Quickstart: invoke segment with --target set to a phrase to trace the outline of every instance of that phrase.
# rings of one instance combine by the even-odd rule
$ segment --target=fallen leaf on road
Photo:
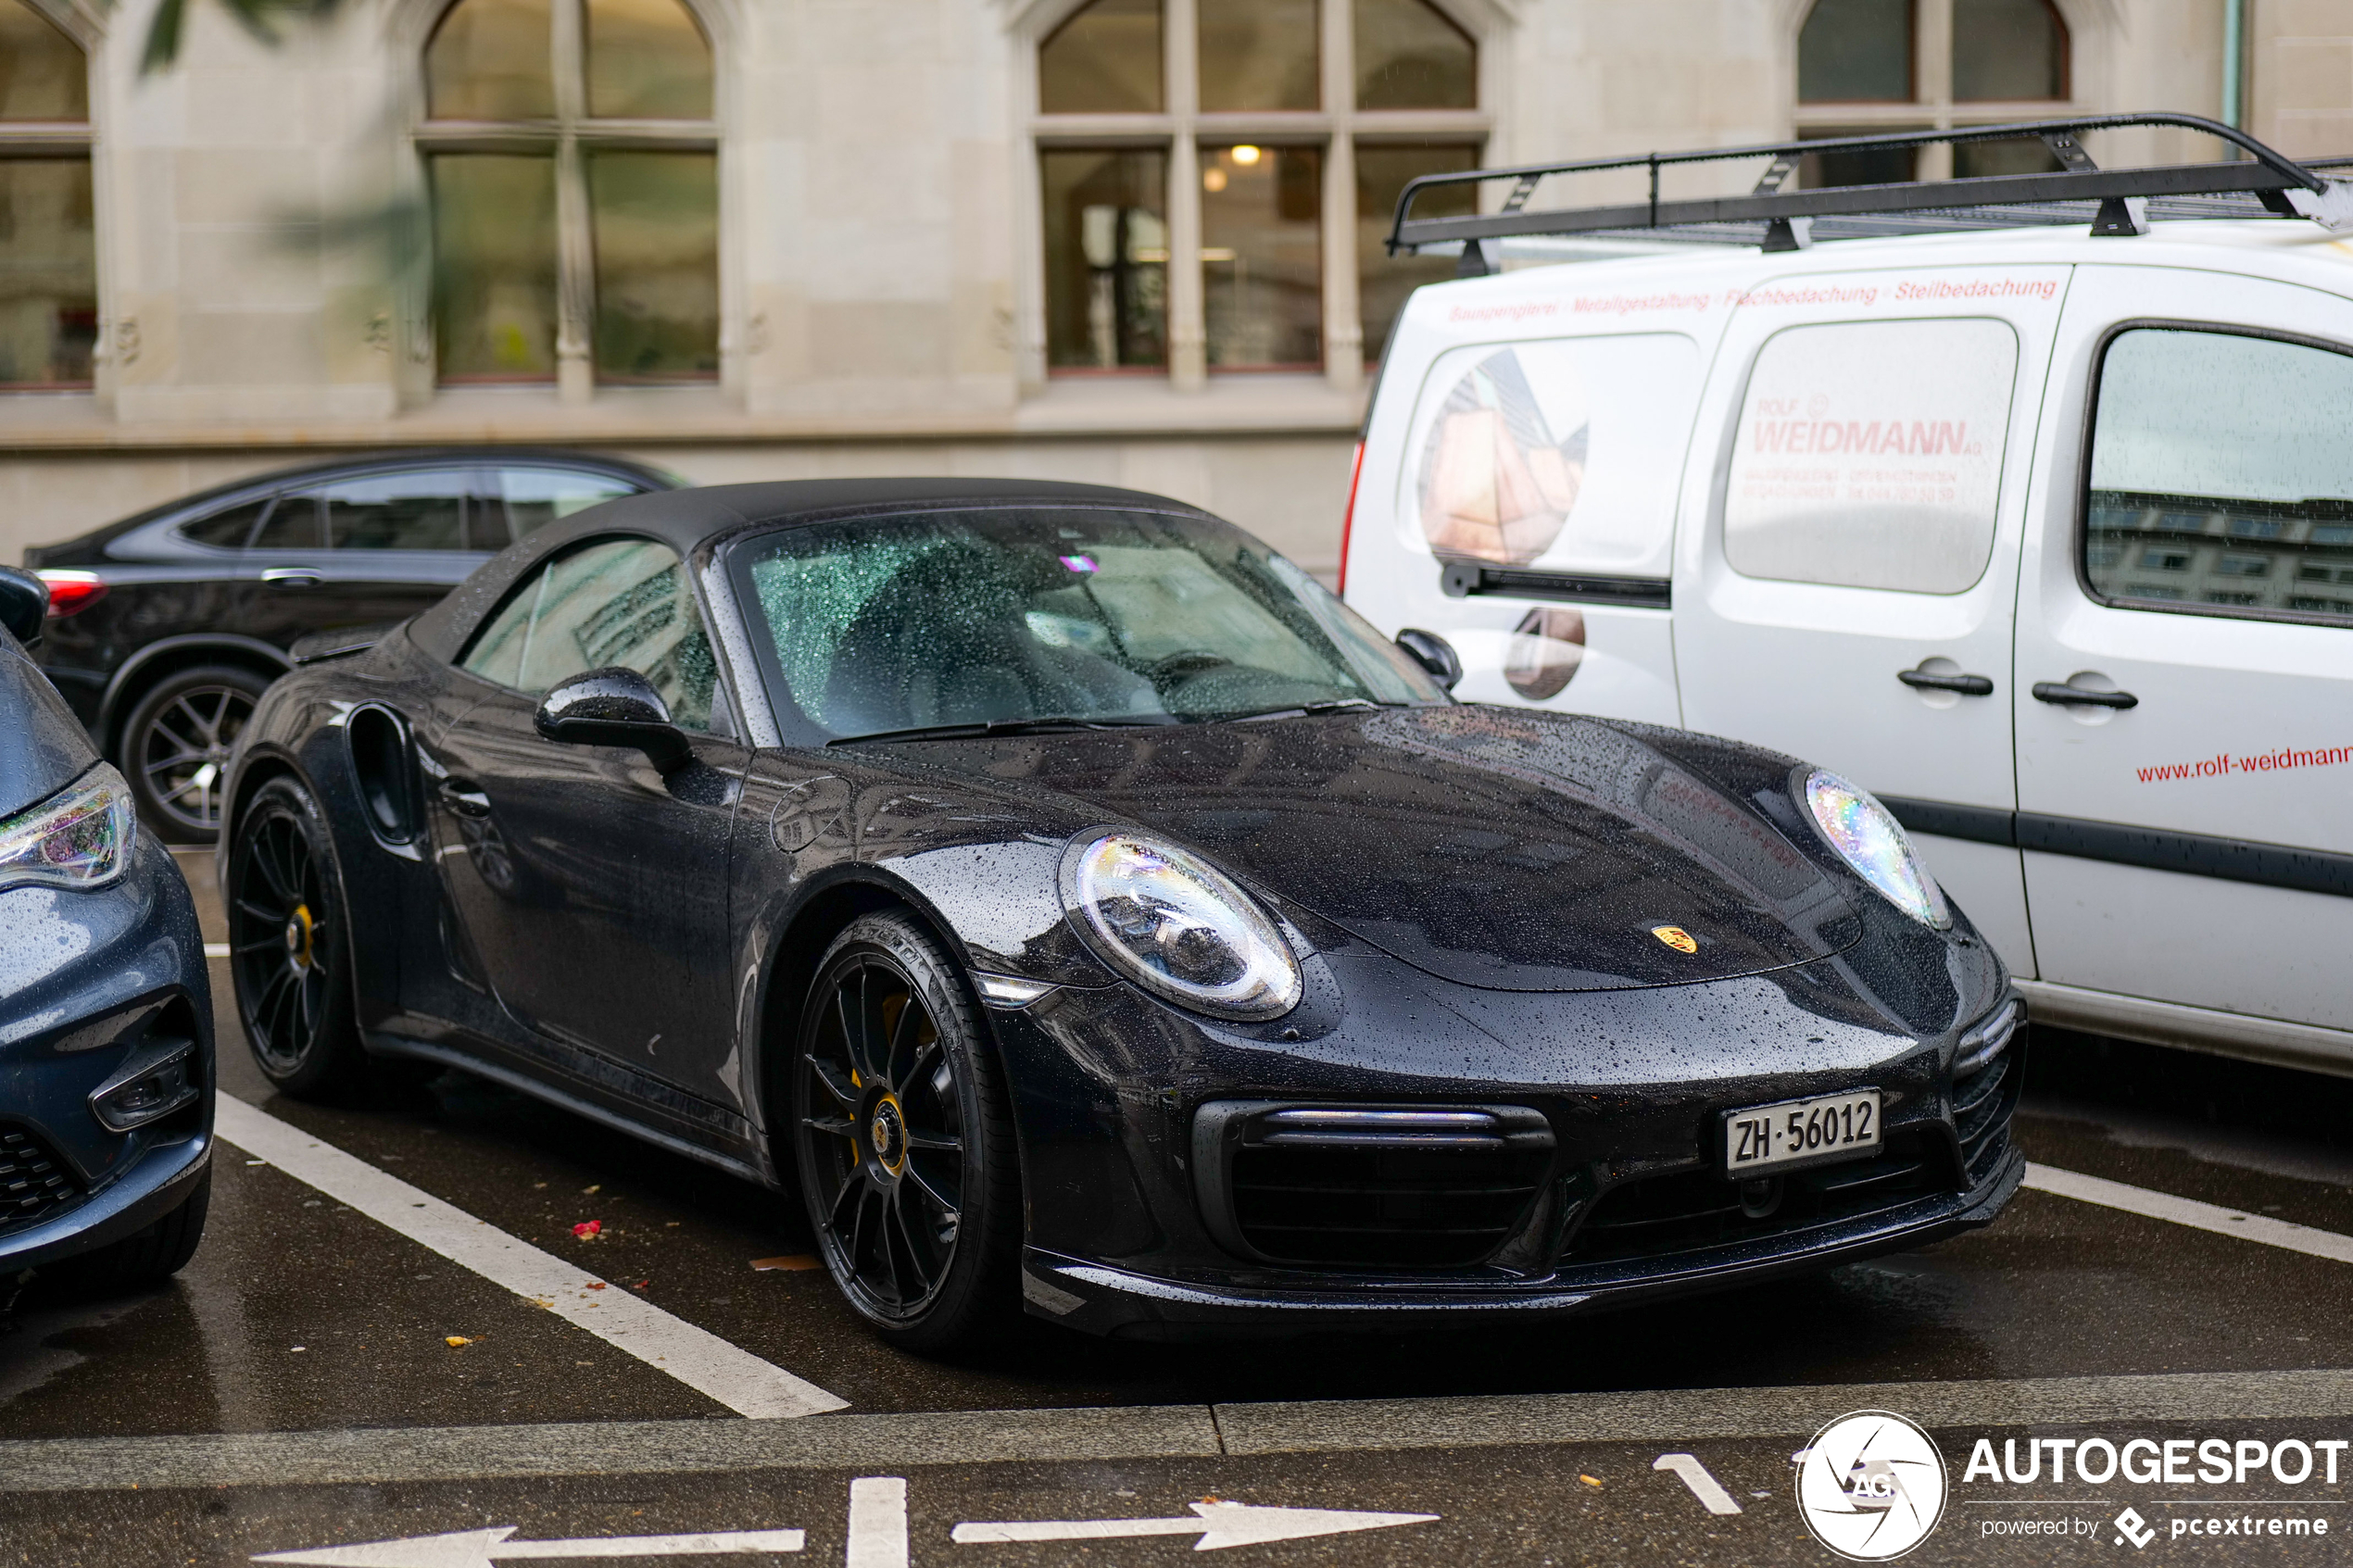
[[[589,1284],[586,1288],[590,1290],[602,1290],[608,1287],[606,1282],[595,1282]]]
[[[786,1255],[751,1261],[750,1266],[756,1271],[763,1272],[777,1271],[803,1271],[818,1269],[823,1266],[819,1259],[811,1255]]]
[[[1579,1480],[1587,1485],[1598,1488],[1604,1484],[1598,1479],[1590,1475],[1579,1474]]]
[[[584,1196],[593,1196],[601,1191],[601,1184],[593,1184],[582,1190]]]
[[[460,1348],[473,1342],[470,1337],[453,1335],[445,1336],[445,1344],[451,1348]]]
[[[573,1224],[572,1231],[575,1237],[583,1239],[593,1238],[600,1234],[603,1228],[600,1221],[592,1220]]]

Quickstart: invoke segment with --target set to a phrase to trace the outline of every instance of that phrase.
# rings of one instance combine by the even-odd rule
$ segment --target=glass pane
[[[550,67],[551,18],[547,0],[460,0],[441,21],[425,54],[428,118],[485,120],[553,118],[555,110]]]
[[[1239,145],[1202,148],[1202,226],[1208,361],[1214,368],[1311,367],[1321,362],[1320,149]]]
[[[511,539],[520,539],[542,526],[606,501],[638,493],[638,487],[616,476],[585,471],[534,468],[500,469],[496,479],[503,499]],[[495,539],[486,543],[478,535],[476,548],[500,548],[508,540]]]
[[[2033,174],[2058,171],[2064,167],[2039,138],[1958,144],[1953,150],[1955,176],[1969,177]]]
[[[1365,355],[1368,362],[1378,361],[1392,327],[1412,291],[1425,283],[1446,281],[1454,275],[1457,261],[1452,257],[1389,256],[1383,244],[1393,221],[1398,197],[1410,179],[1424,174],[1468,170],[1478,167],[1478,144],[1370,145],[1360,143],[1356,147],[1357,214],[1356,250]],[[1443,188],[1416,199],[1416,213],[1421,217],[1470,216],[1476,209],[1472,186]]]
[[[271,498],[265,497],[182,525],[178,531],[182,537],[195,543],[224,548],[242,548],[262,515],[271,503]]]
[[[464,523],[465,498],[472,487],[472,475],[462,470],[371,475],[323,488],[317,493],[325,510],[328,548],[338,549],[459,550],[466,548]]]
[[[0,384],[36,387],[73,387],[90,385],[97,325],[91,166],[87,157],[0,159]]]
[[[1799,45],[1799,101],[1804,102],[1907,101],[1913,98],[1914,21],[1913,0],[1818,0],[1802,29]]]
[[[2329,619],[2353,617],[2353,357],[2296,344],[2217,332],[2143,328],[2119,334],[2102,366],[2093,445],[2084,567],[2097,594],[2158,608],[2171,603]]]
[[[1916,179],[1917,151],[1909,147],[1806,155],[1800,159],[1799,179],[1802,188],[1819,189],[1828,187],[1905,182]],[[1813,140],[1869,134],[1867,131],[1826,130],[1806,133],[1805,139]]]
[[[555,377],[558,297],[553,159],[544,157],[445,153],[429,159],[434,236],[436,329],[441,379],[448,382],[546,381]]]
[[[1320,107],[1316,0],[1198,0],[1200,107],[1203,111],[1311,109]]]
[[[88,119],[88,70],[82,49],[71,39],[21,0],[0,0],[0,121],[85,122]]]
[[[588,0],[585,17],[588,113],[603,118],[710,119],[712,114],[712,54],[696,21],[680,0]]]
[[[1043,113],[1158,112],[1163,107],[1162,10],[1160,0],[1095,0],[1063,24],[1041,46],[1039,57],[1040,108]]]
[[[1357,104],[1361,109],[1476,107],[1476,51],[1472,39],[1425,0],[1353,0]]]
[[[517,598],[532,600],[530,623],[518,629],[512,619],[513,603],[493,620],[465,659],[465,668],[534,696],[587,670],[621,665],[648,676],[682,728],[708,730],[716,679],[715,662],[680,558],[666,546],[648,540],[611,541],[575,550],[548,566]]]
[[[1069,716],[1148,722],[1268,711],[1336,697],[1427,703],[1439,695],[1390,645],[1299,569],[1230,526],[1202,518],[1112,511],[963,510],[790,528],[747,544],[742,570],[763,624],[758,634],[784,687],[777,706],[837,737],[940,725]]]
[[[2065,99],[2068,95],[2068,30],[2048,0],[1953,0],[1954,97],[1960,101]]]
[[[315,495],[301,495],[283,496],[271,510],[250,542],[250,549],[268,551],[315,551],[322,546],[320,516]]]
[[[596,366],[601,379],[624,381],[713,380],[719,372],[717,157],[710,152],[599,152],[589,157],[588,170],[597,274]]]
[[[1831,324],[1788,329],[1768,341],[1751,375],[1726,493],[1723,534],[1726,558],[1734,571],[1750,577],[1930,594],[1957,594],[1978,581],[1990,558],[2018,357],[2017,334],[2002,320],[1965,319]]]
[[[1152,368],[1164,364],[1167,241],[1165,220],[1166,155],[1158,149],[1106,151],[1053,149],[1041,152],[1049,365],[1058,369]]]

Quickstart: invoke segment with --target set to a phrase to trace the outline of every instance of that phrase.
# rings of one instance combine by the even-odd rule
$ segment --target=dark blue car
[[[208,1201],[215,1079],[210,1000],[199,928],[187,884],[165,847],[139,828],[124,779],[94,750],[86,731],[24,651],[43,627],[47,589],[31,574],[0,567],[0,1305],[33,1273],[101,1291],[164,1279],[190,1260],[202,1236]]]

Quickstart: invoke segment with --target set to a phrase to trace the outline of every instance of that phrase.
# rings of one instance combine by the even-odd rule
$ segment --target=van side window
[[[2081,545],[2083,578],[2097,597],[2133,608],[2353,624],[2353,355],[2310,345],[2215,329],[2136,326],[2110,338],[2100,365]]]
[[[1957,319],[1798,326],[1768,340],[1748,381],[1724,503],[1723,549],[1733,571],[1754,578],[1938,595],[1964,592],[1981,578],[1991,557],[2019,349],[2015,332],[2000,320]]]
[[[1442,354],[1431,366],[1410,427],[1400,522],[1406,545],[1441,558],[1606,574],[1666,577],[1669,573],[1675,499],[1699,377],[1699,355],[1691,339],[1674,333],[1634,333],[1462,347]]]

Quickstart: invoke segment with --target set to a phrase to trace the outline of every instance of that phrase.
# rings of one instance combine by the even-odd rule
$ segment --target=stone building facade
[[[208,0],[193,0],[174,63],[143,70],[152,0],[0,0],[0,559],[197,486],[322,454],[448,443],[552,443],[632,454],[703,482],[872,472],[1019,475],[1119,483],[1197,500],[1264,533],[1313,570],[1330,570],[1368,365],[1405,291],[1452,264],[1386,258],[1378,242],[1398,187],[1415,172],[1516,161],[2142,107],[2225,112],[2227,0],[345,0],[327,23],[258,40]],[[2353,0],[2243,0],[2237,107],[2251,132],[2293,154],[2353,153]],[[2215,157],[2203,137],[2117,132],[2092,146],[2104,160]],[[1884,177],[1886,169],[1822,167],[1811,179]],[[1955,167],[1941,150],[1912,167],[1926,176]]]

